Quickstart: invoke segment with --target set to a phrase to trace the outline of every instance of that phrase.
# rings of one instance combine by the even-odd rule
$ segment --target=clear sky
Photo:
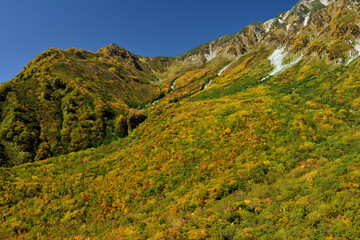
[[[288,10],[298,2],[298,0],[170,0],[0,0],[0,83],[9,80],[16,76],[28,62],[41,52],[51,47],[64,49],[75,47],[95,51],[111,43],[121,46],[136,54],[150,57],[157,56],[177,56],[199,45],[216,39],[226,34],[232,34],[238,32],[244,27],[256,21],[265,21],[274,17],[280,12]]]

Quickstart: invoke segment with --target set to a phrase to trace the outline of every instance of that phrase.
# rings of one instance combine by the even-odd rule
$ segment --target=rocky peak
[[[120,47],[113,43],[101,49],[97,52],[99,53],[113,57],[118,56],[116,57],[120,57],[124,59],[135,58],[135,55],[129,51],[124,48]]]
[[[101,49],[96,54],[100,54],[106,57],[110,57],[114,59],[119,62],[125,62],[133,66],[134,67],[139,70],[143,70],[143,68],[140,63],[139,60],[138,56],[137,56],[126,49],[118,46],[113,43]]]

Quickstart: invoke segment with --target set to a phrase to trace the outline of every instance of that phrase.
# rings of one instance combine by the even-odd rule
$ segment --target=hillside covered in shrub
[[[9,239],[319,239],[359,239],[360,218],[360,61],[359,2],[347,0],[335,1],[302,0],[292,9],[265,23],[256,23],[233,35],[229,35],[174,58],[148,58],[135,55],[113,44],[95,53],[75,49],[63,50],[50,49],[31,62],[14,80],[0,85],[1,126],[0,151],[3,166],[0,170],[0,238]]]

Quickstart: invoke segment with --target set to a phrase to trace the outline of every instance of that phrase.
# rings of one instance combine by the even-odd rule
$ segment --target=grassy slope
[[[264,49],[257,52],[257,57],[245,56],[218,77],[209,88],[179,102],[164,101],[149,110],[149,118],[126,138],[108,145],[39,162],[2,170],[1,179],[0,210],[2,220],[0,226],[2,237],[29,238],[42,237],[84,237],[142,239],[294,239],[359,238],[359,152],[360,148],[359,133],[359,80],[358,60],[347,66],[336,66],[328,68],[327,62],[306,57],[297,65],[263,82],[258,81],[271,69],[266,58],[270,53]]]

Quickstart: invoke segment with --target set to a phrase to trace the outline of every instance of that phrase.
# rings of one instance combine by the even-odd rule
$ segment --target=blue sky
[[[226,34],[232,34],[238,32],[245,26],[257,21],[265,21],[290,8],[296,4],[298,0],[203,0],[47,0],[0,0],[0,83],[9,80],[16,76],[28,62],[41,52],[51,47],[64,49],[75,47],[95,51],[111,43],[115,43],[120,46],[125,48],[136,54],[150,57],[157,56],[177,56],[199,45],[216,39]]]

